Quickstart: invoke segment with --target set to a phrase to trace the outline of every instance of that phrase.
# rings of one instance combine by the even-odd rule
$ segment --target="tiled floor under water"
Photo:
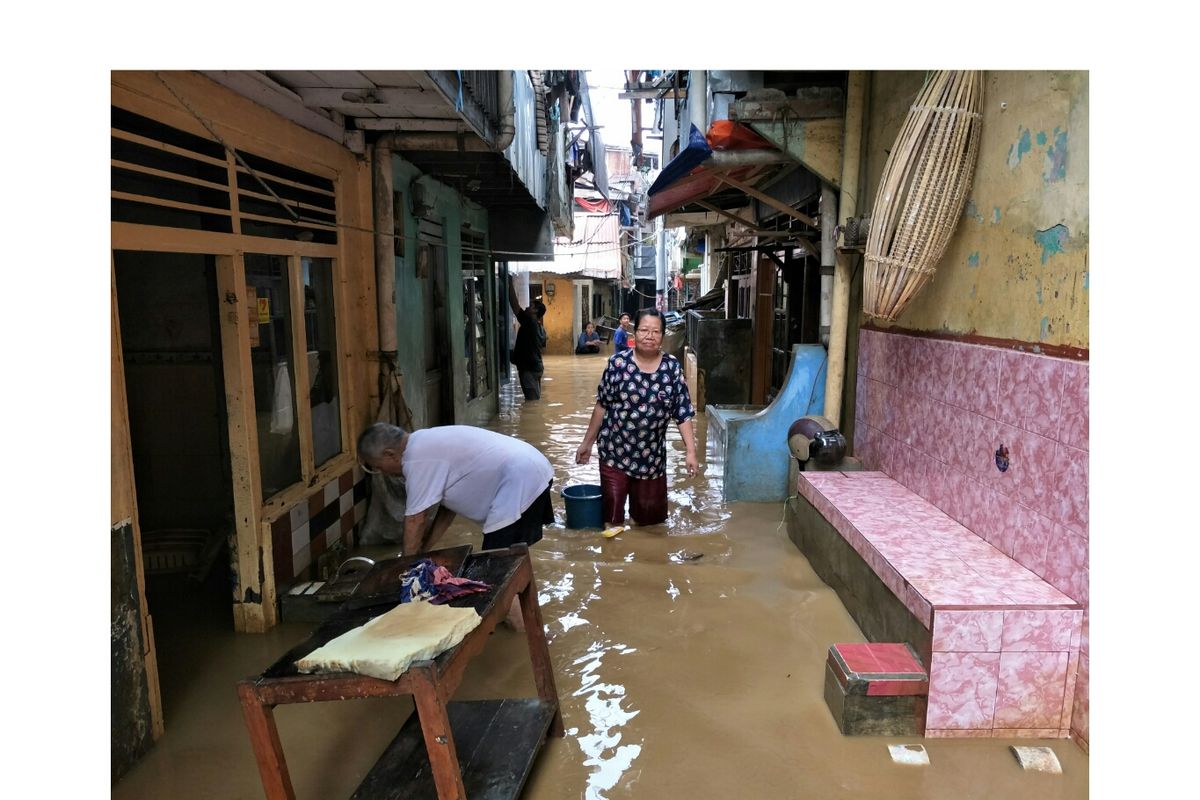
[[[721,504],[717,463],[703,463],[701,475],[687,479],[677,430],[671,432],[669,478],[672,513],[667,523],[603,539],[597,531],[565,530],[560,498],[556,523],[532,552],[567,736],[549,741],[538,758],[523,796],[529,800],[644,798],[909,798],[957,800],[968,798],[1075,799],[1088,797],[1088,756],[1069,740],[928,740],[929,766],[897,765],[889,758],[888,744],[921,742],[917,737],[844,737],[839,733],[822,697],[825,655],[830,643],[861,641],[861,635],[834,593],[817,578],[782,528],[783,504]],[[219,594],[215,603],[160,601],[156,621],[166,732],[150,753],[113,788],[112,798],[260,798],[263,794],[234,688],[239,679],[256,674],[309,632],[306,624],[284,624],[264,635],[234,635]],[[282,706],[275,714],[297,798],[348,797],[413,709],[407,698]],[[602,357],[547,357],[543,399],[533,403],[507,402],[492,428],[519,436],[543,449],[556,469],[556,490],[573,483],[598,483],[597,465],[575,466],[572,457],[588,421]],[[500,627],[486,651],[472,662],[456,699],[534,695],[524,636]],[[1062,763],[1062,775],[1022,772],[1007,745],[1049,745]],[[479,544],[478,530],[458,521],[440,545]],[[701,414],[697,433],[702,446],[706,436]]]

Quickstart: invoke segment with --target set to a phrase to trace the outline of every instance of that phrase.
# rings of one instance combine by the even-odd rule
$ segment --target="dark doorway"
[[[229,631],[233,624],[228,540],[233,536],[233,507],[221,344],[214,300],[216,293],[216,258],[204,255],[117,251],[114,260],[132,454],[148,608],[153,625],[166,725],[196,665],[205,630]]]

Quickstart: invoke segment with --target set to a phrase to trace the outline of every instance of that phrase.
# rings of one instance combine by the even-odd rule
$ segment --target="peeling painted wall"
[[[978,161],[966,207],[933,279],[911,303],[893,325],[912,330],[983,336],[1040,345],[1066,346],[1089,349],[1089,207],[1088,152],[1089,77],[1086,71],[988,71],[985,76],[984,121]],[[867,131],[865,209],[873,204],[888,152],[892,149],[910,105],[922,86],[925,72],[875,72],[873,78]]]

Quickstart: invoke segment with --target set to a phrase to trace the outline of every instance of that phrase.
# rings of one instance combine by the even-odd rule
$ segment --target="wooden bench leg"
[[[540,614],[535,583],[531,574],[528,583],[519,595],[536,686],[540,699],[554,704],[555,712],[547,734],[557,737],[564,737],[564,729],[557,692],[542,620]]]
[[[268,800],[294,800],[295,794],[291,784],[273,714],[273,708],[263,704],[251,681],[238,684],[238,692],[265,794]]]
[[[426,670],[414,676],[414,698],[429,760],[438,794],[439,800],[465,800],[466,796],[459,762],[445,704],[441,698],[439,688],[431,675]]]

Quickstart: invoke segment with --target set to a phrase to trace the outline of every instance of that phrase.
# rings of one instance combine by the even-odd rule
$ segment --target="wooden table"
[[[402,798],[425,797],[442,799],[517,798],[546,736],[563,737],[563,726],[527,546],[517,545],[509,549],[479,552],[468,557],[461,576],[491,584],[490,592],[460,597],[449,605],[475,608],[481,615],[481,623],[456,646],[431,660],[415,662],[394,682],[350,673],[298,674],[294,662],[343,633],[392,608],[396,604],[353,610],[344,607],[259,676],[241,681],[237,688],[267,798],[295,798],[273,714],[275,705],[412,694],[417,709],[354,793],[353,798]],[[505,616],[514,596],[519,595],[538,698],[450,702],[469,661],[485,647],[494,628]]]

